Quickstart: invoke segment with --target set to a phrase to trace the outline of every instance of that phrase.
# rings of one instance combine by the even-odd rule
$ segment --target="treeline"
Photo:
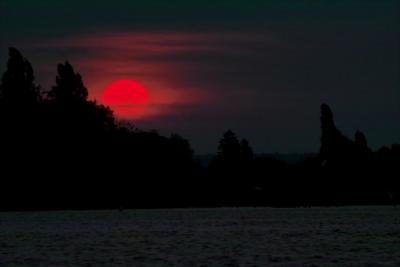
[[[58,65],[58,72],[54,86],[49,90],[45,90],[35,83],[34,73],[30,63],[16,49],[10,48],[6,72],[2,76],[0,87],[0,142],[1,148],[0,171],[0,209],[50,209],[73,208],[109,208],[127,205],[152,206],[161,197],[160,205],[167,205],[174,196],[174,191],[178,191],[185,183],[189,185],[195,169],[192,150],[188,141],[176,134],[169,137],[160,136],[156,131],[147,132],[139,130],[130,125],[121,125],[116,122],[111,109],[88,99],[88,91],[79,75],[68,62]]]
[[[320,109],[321,115],[321,145],[319,154],[290,164],[284,161],[268,156],[254,157],[251,149],[246,140],[241,140],[231,131],[226,132],[220,143],[218,154],[210,164],[208,170],[208,179],[215,182],[214,191],[217,200],[220,192],[224,192],[225,200],[219,204],[243,206],[254,205],[282,207],[350,205],[395,205],[400,203],[399,171],[400,163],[400,145],[394,145],[390,147],[383,147],[377,151],[372,151],[368,146],[366,137],[362,132],[356,131],[354,141],[343,135],[334,123],[333,114],[328,105],[322,104]]]
[[[302,206],[319,205],[394,204],[400,202],[400,191],[397,185],[397,171],[400,161],[400,147],[396,145],[373,152],[368,147],[366,138],[361,132],[357,132],[354,141],[347,138],[336,128],[330,108],[325,104],[321,106],[321,149],[319,155],[294,164],[289,164],[270,157],[255,157],[247,139],[239,140],[235,133],[229,130],[222,137],[215,157],[206,168],[194,160],[192,148],[187,140],[176,134],[166,137],[160,135],[155,131],[141,131],[128,124],[117,123],[111,109],[88,99],[88,91],[79,75],[68,62],[59,65],[55,85],[49,90],[45,90],[35,83],[33,67],[16,49],[10,48],[6,71],[1,78],[0,90],[0,210],[75,209],[117,208],[190,207],[229,206]]]

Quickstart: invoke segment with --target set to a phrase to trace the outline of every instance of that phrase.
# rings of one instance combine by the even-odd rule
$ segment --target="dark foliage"
[[[0,163],[1,173],[1,189],[8,189],[0,195],[0,209],[20,209],[107,208],[125,206],[152,207],[159,197],[165,199],[157,205],[173,206],[175,196],[191,196],[189,192],[181,190],[181,185],[187,183],[189,177],[195,177],[194,173],[195,165],[192,157],[193,152],[188,141],[178,135],[174,135],[169,138],[161,136],[157,133],[140,131],[116,123],[111,109],[88,99],[88,92],[80,76],[68,62],[58,65],[58,73],[55,86],[47,93],[41,92],[39,87],[34,84],[34,74],[30,64],[16,49],[11,48],[9,61],[0,86],[1,159]]]
[[[239,138],[229,129],[220,140],[217,154],[207,166],[195,162],[190,144],[187,140],[176,134],[167,137],[159,135],[156,131],[141,131],[129,124],[117,123],[111,109],[88,99],[88,91],[82,79],[69,62],[59,64],[55,85],[46,93],[36,84],[32,66],[16,49],[10,48],[7,69],[2,78],[0,86],[0,210],[66,209],[184,207],[195,206],[272,206],[283,207],[321,205],[343,205],[396,204],[400,203],[400,190],[397,184],[397,172],[400,165],[400,145],[393,145],[374,152],[368,147],[367,139],[361,131],[356,131],[354,141],[344,136],[336,126],[331,108],[325,104],[321,105],[321,146],[319,155],[295,163],[288,163],[270,156],[258,156],[254,154],[248,140]]]

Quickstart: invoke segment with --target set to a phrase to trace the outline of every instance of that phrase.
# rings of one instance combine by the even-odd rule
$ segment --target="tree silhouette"
[[[320,119],[321,123],[321,145],[320,154],[323,159],[328,159],[335,149],[335,142],[339,134],[334,122],[332,112],[330,108],[327,104],[322,104],[321,107],[321,115]]]
[[[71,64],[67,61],[63,64],[58,64],[58,75],[56,78],[56,84],[48,94],[49,98],[58,102],[67,102],[65,103],[80,101],[86,101],[88,97],[88,90],[84,85],[80,74],[75,72]]]
[[[232,130],[228,130],[223,136],[220,140],[218,148],[218,152],[216,160],[223,165],[229,165],[229,169],[234,169],[241,168],[242,170],[249,167],[249,165],[252,161],[254,156],[253,151],[247,139],[242,139],[240,142],[236,135]]]
[[[321,159],[329,164],[336,164],[340,162],[346,161],[347,158],[350,157],[353,152],[353,148],[354,144],[351,140],[344,136],[336,127],[331,109],[327,104],[322,104],[321,107],[321,140],[320,155]]]
[[[24,180],[22,170],[33,172],[37,168],[39,159],[38,150],[41,145],[41,130],[39,126],[40,111],[42,102],[40,92],[40,87],[35,84],[34,72],[31,65],[28,60],[24,58],[18,50],[14,48],[9,48],[9,57],[6,70],[2,77],[0,87],[0,171],[0,176],[2,188],[14,194],[25,193],[32,184],[37,181],[29,180]]]
[[[218,157],[223,160],[225,161],[229,161],[234,162],[239,160],[241,156],[241,146],[239,141],[236,135],[233,131],[229,130],[223,135],[223,136],[219,143],[218,150]]]
[[[356,148],[359,152],[364,154],[369,152],[370,150],[368,146],[367,138],[365,136],[361,131],[357,130],[355,134],[355,144]]]
[[[254,156],[253,153],[253,151],[247,139],[242,139],[240,143],[241,154],[244,161],[244,162],[248,163],[252,161]]]
[[[178,134],[172,134],[170,138],[171,151],[175,157],[177,157],[183,160],[187,160],[191,161],[193,156],[193,150],[190,145],[189,141],[183,138],[183,137]]]
[[[14,48],[9,48],[9,59],[7,63],[7,68],[1,79],[0,90],[0,120],[2,127],[2,135],[8,135],[9,141],[4,145],[9,145],[9,143],[21,139],[16,145],[23,146],[24,141],[31,143],[29,139],[35,139],[32,134],[34,131],[37,135],[37,125],[38,114],[42,100],[39,86],[35,84],[34,72],[31,65],[28,60],[24,58],[18,50]],[[32,132],[29,136],[25,131],[30,128]]]
[[[400,145],[393,145],[374,152],[368,147],[367,139],[362,132],[356,131],[353,141],[342,134],[336,126],[332,111],[328,105],[321,104],[321,146],[319,155],[313,155],[295,164],[271,155],[255,155],[247,139],[240,139],[231,129],[225,132],[219,142],[216,155],[206,167],[195,163],[192,149],[188,140],[175,133],[168,138],[155,131],[142,131],[130,125],[116,124],[112,110],[89,99],[88,92],[81,77],[69,62],[59,65],[55,84],[44,98],[35,82],[32,66],[16,49],[10,47],[7,68],[0,83],[0,163],[1,185],[4,189],[0,195],[0,209],[42,209],[139,207],[165,207],[254,205],[275,206],[381,204],[394,204],[400,201],[397,173],[400,162]],[[29,176],[20,171],[29,169]],[[20,203],[12,199],[22,199]]]
[[[7,64],[7,68],[4,74],[3,74],[0,86],[0,103],[4,113],[8,111],[15,114],[26,113],[27,110],[34,108],[39,104],[41,100],[40,87],[34,83],[34,75],[32,67],[29,61],[23,57],[17,49],[13,48],[9,48],[9,59]],[[30,114],[24,114],[28,116]]]
[[[226,201],[240,205],[249,204],[252,198],[251,196],[253,185],[253,179],[251,179],[252,174],[251,171],[253,159],[253,152],[246,138],[240,141],[236,135],[232,130],[228,130],[223,135],[219,142],[218,153],[210,163],[210,178],[213,184],[214,192],[214,198],[218,199],[222,198],[222,205],[226,204]]]
[[[102,105],[98,105],[95,101],[88,101],[88,91],[83,82],[81,75],[75,71],[72,65],[68,61],[63,64],[58,64],[58,74],[56,78],[56,84],[48,94],[48,106],[53,110],[55,118],[52,119],[59,126],[61,131],[76,133],[80,135],[84,133],[91,134],[96,134],[113,130],[116,128],[115,124],[115,120],[111,109]]]

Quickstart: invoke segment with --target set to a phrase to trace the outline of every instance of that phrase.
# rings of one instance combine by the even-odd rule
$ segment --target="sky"
[[[311,0],[248,1],[242,0],[218,1],[214,0],[192,1],[175,0],[165,1],[157,0],[135,1],[125,0],[103,1],[36,1],[0,0],[0,72],[4,72],[7,59],[7,47],[17,47],[34,67],[37,82],[47,91],[55,82],[57,64],[68,60],[82,76],[91,98],[101,102],[103,92],[108,85],[119,79],[131,79],[143,85],[148,91],[150,103],[146,114],[132,120],[133,124],[142,129],[156,129],[163,134],[178,133],[189,139],[197,154],[216,153],[219,138],[229,128],[242,138],[247,138],[257,153],[287,153],[318,152],[320,143],[319,106],[327,102],[334,112],[336,125],[352,139],[356,130],[363,131],[373,149],[400,142],[400,66],[399,4],[394,0],[325,1]]]

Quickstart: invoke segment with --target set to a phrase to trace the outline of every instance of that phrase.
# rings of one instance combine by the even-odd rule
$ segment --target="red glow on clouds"
[[[89,90],[90,97],[112,108],[116,117],[127,119],[132,118],[142,122],[156,117],[171,116],[183,116],[181,108],[190,108],[197,105],[211,104],[215,97],[215,93],[209,94],[211,89],[219,86],[212,83],[216,80],[209,76],[219,70],[217,66],[207,64],[205,69],[203,59],[198,55],[213,55],[223,53],[237,53],[231,43],[238,38],[239,44],[259,36],[252,34],[220,33],[156,32],[114,32],[110,33],[95,33],[86,35],[72,36],[47,40],[32,46],[46,53],[52,52],[55,59],[54,66],[59,62],[59,55],[70,50],[74,52],[65,56],[83,77],[85,85]],[[151,101],[146,104],[131,101],[142,101],[135,90],[105,90],[112,82],[126,79],[140,81],[141,86],[146,89],[147,97]],[[48,70],[50,77],[55,75]],[[48,87],[52,86],[51,81]]]
[[[117,80],[108,86],[105,90],[102,97],[102,102],[113,110],[115,115],[120,118],[139,118],[145,116],[148,108],[149,102],[149,96],[147,91],[142,85],[135,81],[129,80]]]

